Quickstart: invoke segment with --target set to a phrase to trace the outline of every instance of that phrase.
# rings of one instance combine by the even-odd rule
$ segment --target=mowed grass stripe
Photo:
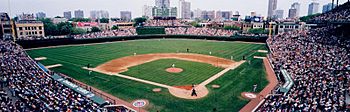
[[[185,85],[198,84],[202,82],[222,70],[224,69],[212,66],[210,64],[202,63],[172,59],[160,59],[162,60],[158,60],[146,63],[133,67],[129,68],[129,70],[125,72],[121,73],[122,74],[127,75],[138,78],[147,80],[164,84],[169,85]],[[172,64],[175,64],[175,66],[184,69],[184,71],[180,73],[170,73],[165,71],[166,68],[170,68]]]
[[[48,59],[44,61],[41,61],[44,65],[62,63],[64,66],[51,69],[55,71],[63,73],[73,78],[83,82],[89,85],[100,89],[120,98],[130,102],[136,99],[147,99],[151,102],[147,108],[150,112],[160,111],[165,112],[195,112],[211,112],[214,108],[219,112],[232,112],[239,111],[248,101],[241,98],[239,93],[252,90],[252,85],[259,84],[258,91],[262,90],[267,83],[264,73],[263,65],[261,59],[253,59],[253,55],[264,55],[264,53],[260,53],[250,52],[253,50],[266,50],[265,45],[261,44],[254,44],[234,42],[218,42],[198,40],[173,40],[154,39],[150,40],[142,40],[123,42],[110,43],[93,45],[64,47],[39,49],[27,51],[30,56],[34,57],[47,57]],[[221,57],[229,59],[232,54],[235,61],[240,61],[243,55],[250,56],[246,58],[251,61],[251,65],[245,63],[234,70],[232,70],[215,80],[207,86],[210,92],[206,98],[195,100],[188,100],[180,99],[171,95],[164,87],[161,92],[157,93],[152,92],[152,89],[159,87],[130,80],[114,76],[93,72],[90,76],[87,70],[81,69],[81,66],[86,66],[87,63],[93,64],[93,66],[104,63],[113,59],[132,55],[135,51],[137,54],[160,53],[168,52],[171,53],[175,53],[176,51],[185,52],[188,47],[192,52],[204,54],[208,55],[211,50],[213,56]],[[181,83],[190,82],[195,79],[204,76],[194,76],[197,74],[189,73],[192,77],[179,81]],[[212,89],[211,84],[217,84],[221,86],[219,89]],[[104,81],[96,77],[111,80],[109,81]],[[197,69],[201,71],[206,71],[207,69],[201,68]],[[175,80],[167,79],[171,83],[175,83]],[[159,80],[163,79],[152,75],[152,78],[158,78]],[[246,72],[239,73],[244,70]]]

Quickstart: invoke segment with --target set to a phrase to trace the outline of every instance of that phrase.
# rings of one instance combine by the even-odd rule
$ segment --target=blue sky
[[[77,9],[81,9],[84,10],[85,16],[89,18],[89,12],[92,10],[107,10],[110,14],[111,17],[119,17],[121,11],[127,10],[128,11],[132,11],[132,16],[134,17],[141,16],[142,10],[142,5],[154,5],[154,0],[5,0],[0,0],[0,12],[8,12],[11,8],[11,16],[22,13],[22,12],[27,13],[45,12],[48,17],[63,16],[63,11],[73,11]],[[241,15],[248,15],[251,11],[255,11],[263,16],[267,15],[268,0],[186,0],[191,2],[191,10],[198,8],[204,10],[220,10],[239,11]],[[278,0],[278,9],[284,9],[284,16],[286,17],[291,4],[295,2],[301,3],[301,16],[306,15],[307,13],[308,4],[312,2],[312,0]],[[322,5],[326,4],[331,2],[331,0],[317,0],[320,4],[319,10],[322,11]],[[171,0],[171,6],[178,6],[178,0]],[[338,0],[342,3],[346,2],[348,0]],[[10,1],[10,9],[8,3]]]

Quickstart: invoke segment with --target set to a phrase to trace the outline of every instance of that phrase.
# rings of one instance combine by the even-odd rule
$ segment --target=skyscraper
[[[130,21],[132,17],[131,12],[129,11],[120,11],[120,16],[122,20],[126,21]]]
[[[196,8],[193,12],[193,18],[201,19],[202,10],[197,8],[197,10]]]
[[[186,0],[180,0],[179,3],[179,17],[185,19],[190,19],[191,17],[191,3],[189,2],[184,1]]]
[[[291,9],[293,8],[289,9],[288,19],[289,18],[296,18],[297,16],[297,9]]]
[[[222,11],[221,13],[221,17],[225,20],[227,20],[231,19],[232,15],[232,11]]]
[[[284,15],[284,10],[276,10],[275,13],[275,17],[273,18],[279,19],[283,19]]]
[[[36,14],[36,18],[45,18],[46,16],[47,15],[43,12],[39,12],[37,13]]]
[[[277,7],[277,0],[269,0],[268,5],[268,16],[266,17],[271,18],[272,18]]]
[[[232,11],[216,11],[216,17],[214,17],[218,20],[227,20],[231,19],[232,15]]]
[[[152,16],[155,17],[177,17],[177,8],[175,7],[165,8],[153,7],[152,10]]]
[[[170,0],[155,0],[155,4],[157,7],[164,8],[170,8]]]
[[[73,18],[72,17],[71,11],[68,11],[63,13],[64,18],[69,19]]]
[[[98,11],[90,11],[90,17],[91,19],[95,19],[100,18],[99,13],[98,15]]]
[[[92,10],[94,11],[90,11],[90,18],[93,19],[105,18],[109,18],[109,14],[108,11],[100,10]]]
[[[336,6],[334,5],[336,4],[332,5],[332,3],[328,3],[328,4],[323,5],[322,13],[328,12],[329,11],[333,9],[332,6]]]
[[[308,13],[308,15],[312,15],[313,14],[319,13],[319,3],[315,2],[313,2],[309,4]]]
[[[299,17],[300,9],[300,3],[296,2],[292,4],[291,7],[288,12],[288,18],[295,18]]]
[[[153,6],[149,6],[145,5],[144,4],[142,12],[142,16],[150,18],[152,17],[152,10]]]
[[[296,2],[291,5],[291,9],[295,9],[296,10],[295,17],[299,17],[300,15],[299,16],[300,12],[300,3]]]
[[[75,10],[74,12],[75,18],[84,18],[84,12],[81,10]]]
[[[208,19],[212,20],[215,19],[215,11],[213,10],[214,11],[209,11],[203,10],[205,11],[201,11],[201,18],[205,20],[210,20]]]
[[[177,17],[178,13],[177,12],[177,8],[175,7],[170,7],[170,0],[155,0],[155,4],[156,6],[152,8],[152,16],[155,17]]]

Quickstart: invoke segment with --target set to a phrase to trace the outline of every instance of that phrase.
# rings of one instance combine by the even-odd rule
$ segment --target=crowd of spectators
[[[98,105],[89,99],[76,92],[60,83],[54,80],[46,73],[38,67],[37,67],[35,62],[30,58],[20,46],[16,44],[11,41],[6,41],[0,40],[0,82],[1,87],[0,94],[0,99],[1,103],[0,106],[2,111],[22,111],[20,112],[29,111],[93,111],[101,111]],[[10,96],[6,93],[11,93],[11,98]]]
[[[234,35],[235,31],[231,30],[218,29],[210,28],[200,28],[192,27],[188,28],[182,27],[179,27],[175,28],[166,28],[165,31],[166,29],[166,34],[169,35],[193,35],[210,36],[228,36],[226,37]]]
[[[188,25],[184,22],[180,20],[149,20],[145,22],[144,25],[145,26],[158,26],[171,27],[177,26],[176,27],[190,26]]]
[[[324,13],[311,19],[311,21],[318,21],[322,22],[326,21],[343,22],[350,22],[350,2],[348,2],[326,13]]]
[[[324,27],[322,28],[312,29],[308,31],[296,31],[283,33],[268,39],[267,42],[271,51],[270,59],[277,75],[281,74],[280,70],[283,69],[287,71],[294,81],[294,86],[290,89],[288,93],[277,93],[283,95],[273,95],[267,98],[267,99],[258,110],[261,111],[318,111],[350,111],[346,106],[345,98],[349,91],[349,84],[350,74],[349,69],[350,71],[350,43],[349,39],[337,37],[331,34],[334,27]]]
[[[73,35],[74,39],[80,39],[97,38],[111,37],[126,36],[131,36],[136,35],[136,29],[132,28],[124,28],[126,29],[111,30],[107,30],[99,32],[87,33],[88,34]]]
[[[8,111],[15,112],[13,111],[17,108],[18,110],[22,110],[21,106],[22,107],[23,107],[23,103],[18,101],[13,102],[11,98],[9,96],[7,92],[1,89],[0,92],[0,102],[1,102],[0,106],[0,110],[4,111]],[[3,86],[2,84],[1,86]]]
[[[220,29],[208,28],[185,27],[183,27],[169,28],[171,27],[167,28],[165,28],[165,31],[167,35],[192,35],[211,36],[231,36],[233,35],[238,31]],[[83,34],[73,35],[71,36],[75,39],[80,39],[99,38],[111,37],[126,36],[132,36],[137,35],[136,30],[135,28],[124,28],[126,29],[111,30],[107,30],[99,32],[94,32]],[[67,38],[70,36],[58,36],[38,37],[33,37],[29,36],[25,38],[18,38],[15,40],[37,40],[54,39],[63,38]]]
[[[67,38],[69,37],[65,35],[63,36],[48,36],[44,37],[40,36],[33,36],[19,37],[15,39],[17,40],[41,40],[52,39]]]

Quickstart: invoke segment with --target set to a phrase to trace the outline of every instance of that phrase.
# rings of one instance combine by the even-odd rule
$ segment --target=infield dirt
[[[147,54],[131,56],[128,56],[116,59],[110,61],[100,65],[93,69],[100,71],[110,73],[119,73],[124,72],[128,70],[128,68],[142,64],[153,61],[161,59],[176,59],[188,61],[198,62],[211,64],[211,65],[223,68],[226,68],[235,63],[234,61],[227,59],[217,57],[213,56],[199,54],[183,53],[157,53],[153,54]],[[169,68],[171,64],[169,62]]]

